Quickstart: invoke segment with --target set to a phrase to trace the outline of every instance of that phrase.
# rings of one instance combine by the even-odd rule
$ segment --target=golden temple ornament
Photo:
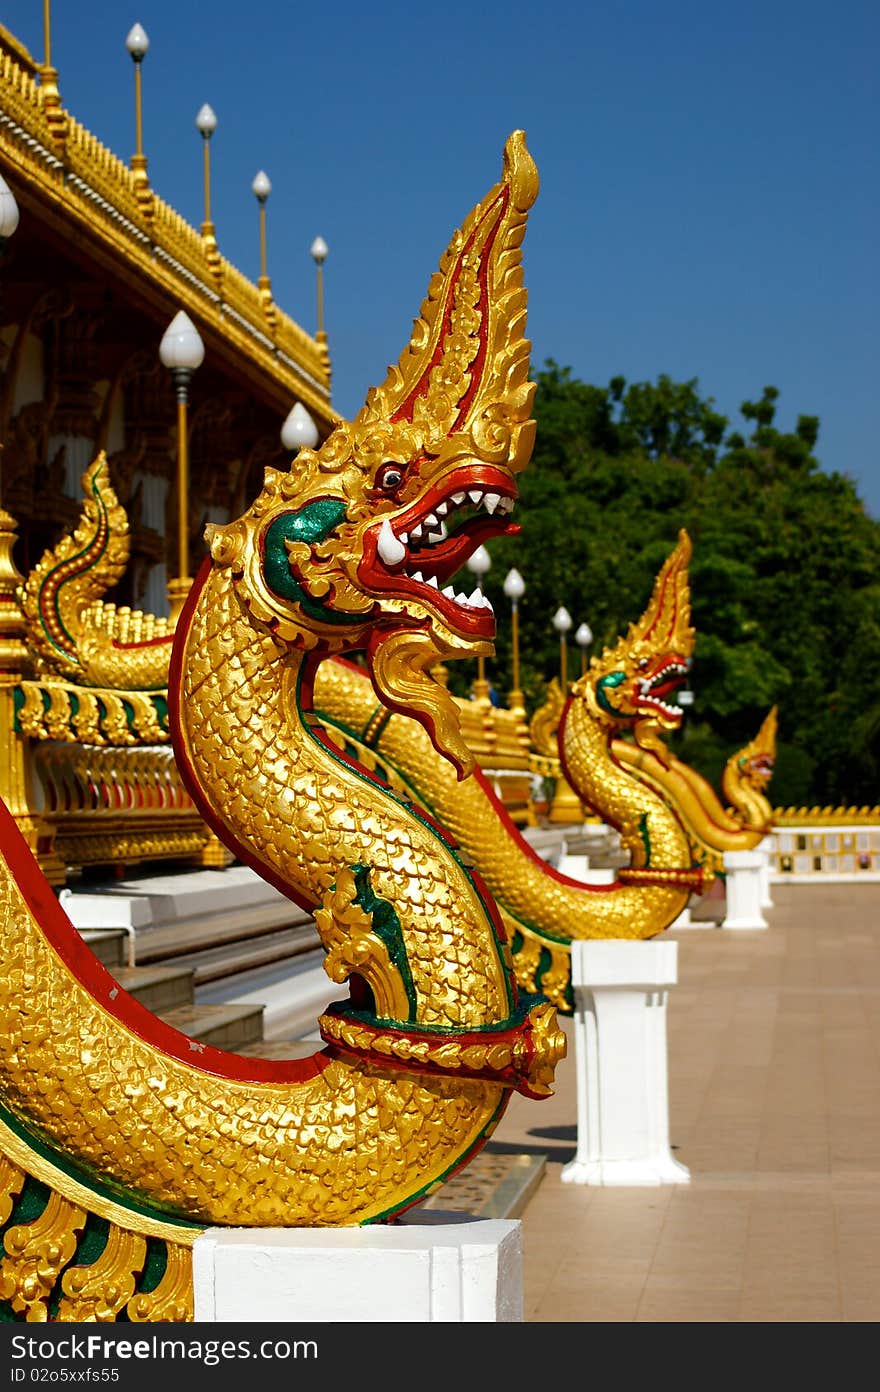
[[[232,1055],[179,1034],[126,994],[73,930],[5,806],[0,808],[0,933],[5,969],[0,987],[0,1160],[7,1197],[0,1295],[13,1319],[191,1319],[187,1250],[204,1226],[334,1226],[386,1221],[422,1200],[473,1158],[498,1124],[513,1091],[544,1098],[566,1043],[549,1000],[520,991],[500,910],[430,816],[338,748],[312,710],[312,690],[322,662],[351,650],[366,649],[373,686],[388,708],[419,720],[440,752],[463,774],[473,758],[459,731],[455,703],[431,672],[438,662],[490,652],[496,626],[490,609],[457,598],[447,583],[483,540],[506,531],[534,433],[520,245],[539,181],[521,131],[507,140],[502,177],[456,231],[429,288],[409,346],[353,422],[339,426],[318,450],[302,449],[287,473],[268,470],[263,491],[237,523],[208,529],[211,549],[177,623],[167,690],[178,771],[203,815],[229,849],[316,917],[332,978],[350,989],[319,1021],[324,1046],[307,1059],[275,1061]],[[121,655],[110,617],[71,589],[69,610],[52,603],[57,625],[45,629],[40,660],[85,684]],[[57,560],[48,560],[31,594],[64,578]],[[86,631],[99,633],[93,669],[83,668]],[[28,619],[40,623],[40,599],[34,596]]]

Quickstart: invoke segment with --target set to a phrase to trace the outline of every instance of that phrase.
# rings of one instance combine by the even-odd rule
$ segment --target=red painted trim
[[[86,990],[99,1006],[133,1034],[168,1057],[185,1064],[193,1070],[238,1081],[261,1083],[295,1083],[314,1077],[324,1069],[329,1061],[321,1052],[310,1058],[287,1061],[260,1060],[241,1057],[194,1040],[162,1021],[123,988],[92,952],[70,920],[47,882],[6,805],[0,799],[0,845],[7,867],[37,924],[39,931],[79,984]]]
[[[149,640],[144,640],[128,642],[122,642],[114,639],[111,646],[116,650],[121,651],[147,649],[163,645],[171,645],[173,642],[173,634],[157,635]]]

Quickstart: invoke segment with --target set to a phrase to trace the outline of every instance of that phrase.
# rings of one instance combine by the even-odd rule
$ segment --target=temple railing
[[[817,880],[830,877],[863,880],[880,877],[880,807],[788,808],[774,810],[774,828],[767,840],[771,875],[780,880]]]
[[[113,691],[80,687],[58,680],[32,681],[7,678],[0,686],[0,791],[50,884],[60,886],[85,866],[131,865],[158,859],[183,859],[198,865],[220,867],[230,863],[230,856],[205,823],[182,784],[169,741],[166,693]]]

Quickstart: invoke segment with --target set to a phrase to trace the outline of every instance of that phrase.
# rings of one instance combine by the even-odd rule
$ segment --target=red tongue
[[[470,556],[484,541],[496,536],[515,536],[522,530],[519,523],[504,523],[489,516],[466,522],[463,529],[453,534],[444,542],[419,550],[409,549],[408,570],[420,569],[425,576],[436,576],[439,582],[444,583],[463,567]]]

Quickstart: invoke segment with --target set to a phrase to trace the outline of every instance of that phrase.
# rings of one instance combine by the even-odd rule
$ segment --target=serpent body
[[[429,289],[409,347],[353,423],[338,426],[319,451],[302,450],[287,473],[267,470],[265,487],[242,519],[210,531],[210,551],[176,626],[168,690],[176,757],[191,794],[230,847],[290,897],[314,910],[331,978],[351,989],[319,1022],[325,1044],[309,1058],[285,1062],[238,1057],[196,1042],[165,1025],[123,991],[86,948],[46,886],[5,808],[0,872],[0,940],[7,969],[0,997],[0,1140],[16,1184],[33,1175],[63,1201],[71,1231],[96,1212],[127,1231],[186,1244],[204,1224],[322,1226],[380,1221],[404,1210],[467,1162],[495,1127],[513,1090],[545,1097],[565,1043],[548,1002],[518,992],[499,913],[444,833],[322,738],[310,708],[314,670],[324,657],[368,644],[374,682],[390,705],[423,719],[437,746],[464,771],[468,758],[447,693],[428,675],[435,661],[492,650],[492,611],[439,591],[486,536],[505,531],[534,433],[519,247],[538,179],[520,131],[506,143],[504,175],[455,234]],[[459,513],[461,524],[426,556],[416,554],[438,517]],[[17,1299],[46,1310],[10,1277]],[[488,499],[474,516],[466,500]]]

